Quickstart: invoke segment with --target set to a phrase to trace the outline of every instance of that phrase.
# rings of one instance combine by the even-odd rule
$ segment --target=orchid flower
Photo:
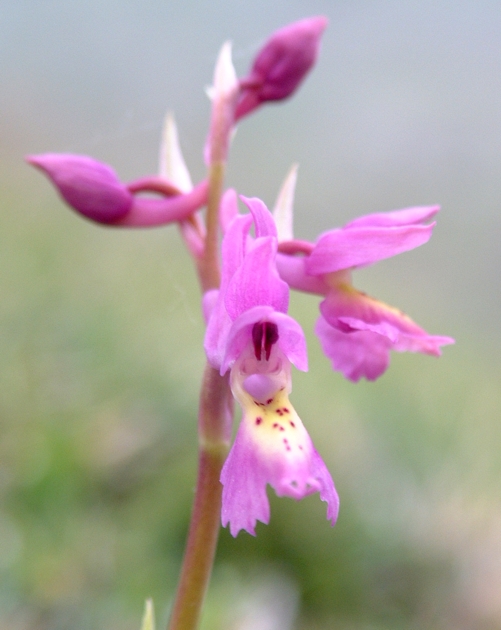
[[[242,198],[252,215],[235,216],[222,240],[223,274],[221,287],[217,293],[206,297],[206,304],[211,303],[205,346],[209,361],[223,374],[229,369],[232,394],[242,408],[243,416],[232,448],[222,470],[221,481],[223,485],[222,512],[223,527],[229,524],[233,536],[243,529],[254,535],[256,522],[269,523],[270,511],[266,490],[268,482],[278,495],[299,499],[318,490],[321,499],[328,503],[327,517],[334,526],[338,510],[338,497],[331,477],[288,397],[291,390],[291,363],[301,370],[307,370],[306,343],[300,325],[287,314],[288,302],[288,286],[279,276],[276,269],[277,233],[271,214],[259,199]],[[252,220],[255,227],[255,240],[248,235]]]
[[[389,364],[390,350],[418,352],[440,357],[442,345],[454,343],[451,337],[430,335],[402,312],[357,290],[351,283],[352,271],[415,248],[429,241],[435,223],[427,223],[440,211],[438,206],[417,207],[385,213],[377,213],[360,217],[339,228],[325,232],[313,243],[293,239],[292,233],[292,207],[295,178],[295,169],[288,177],[280,194],[274,214],[283,236],[278,248],[277,265],[281,276],[292,288],[324,296],[315,330],[325,354],[331,360],[333,369],[342,372],[347,379],[357,382],[363,377],[373,381],[385,372]]]

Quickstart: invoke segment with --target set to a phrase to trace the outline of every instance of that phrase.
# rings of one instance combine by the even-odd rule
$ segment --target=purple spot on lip
[[[261,417],[257,417],[255,422],[257,426],[258,425],[261,424],[262,420],[262,418]]]

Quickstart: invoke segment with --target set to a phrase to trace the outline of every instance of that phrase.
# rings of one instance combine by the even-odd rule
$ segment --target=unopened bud
[[[236,112],[236,120],[248,114],[265,101],[273,101],[285,99],[295,91],[315,62],[318,55],[321,36],[327,25],[327,18],[320,16],[301,20],[275,31],[260,51],[255,60],[248,76],[241,80],[241,93]]]
[[[67,154],[46,153],[25,158],[29,163],[43,171],[55,186],[65,201],[78,212],[87,218],[100,223],[109,224],[121,219],[128,213],[132,206],[133,196],[126,186],[122,184],[113,170],[107,165],[86,156]]]

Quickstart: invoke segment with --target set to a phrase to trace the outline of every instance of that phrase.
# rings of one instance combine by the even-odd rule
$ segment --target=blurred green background
[[[389,371],[377,382],[352,385],[331,371],[311,331],[317,315],[317,299],[295,294],[291,310],[309,334],[310,373],[294,375],[293,401],[332,473],[342,501],[338,524],[331,530],[317,494],[299,503],[273,497],[271,525],[259,525],[257,537],[223,531],[202,630],[385,630],[389,629],[498,630],[501,626],[500,376],[501,90],[501,6],[498,2],[297,0],[240,2],[106,0],[82,2],[4,0],[0,5],[0,622],[1,630],[138,630],[145,597],[154,597],[160,629],[166,622],[181,560],[195,482],[197,395],[203,364],[203,331],[196,278],[174,227],[131,232],[109,230],[87,223],[65,208],[41,175],[23,164],[24,154],[51,151],[85,153],[112,164],[124,180],[156,172],[159,134],[166,109],[175,111],[185,156],[195,181],[204,175],[202,152],[210,107],[202,89],[211,82],[213,64],[222,41],[232,39],[236,68],[242,76],[263,40],[277,27],[318,12],[330,18],[318,65],[291,102],[265,108],[241,124],[234,142],[227,183],[271,203],[292,161],[300,164],[296,203],[296,234],[304,239],[361,214],[440,202],[443,208],[432,240],[424,247],[355,274],[356,286],[409,312],[429,332],[457,337],[441,359],[395,354]]]

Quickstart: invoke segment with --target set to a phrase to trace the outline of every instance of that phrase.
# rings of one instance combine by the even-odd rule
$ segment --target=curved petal
[[[253,448],[253,444],[241,423],[233,445],[222,469],[220,480],[223,486],[221,518],[223,527],[230,525],[230,532],[235,538],[241,529],[255,536],[255,527],[258,520],[268,525],[270,514],[270,507],[266,492],[267,481],[265,471],[259,466],[259,453]]]
[[[206,293],[204,297],[203,304],[204,314],[208,315],[207,321],[208,321],[204,339],[204,347],[209,363],[216,369],[220,370],[226,351],[226,346],[228,334],[232,324],[232,322],[224,306],[224,301],[221,297],[221,290],[215,290]]]
[[[249,198],[242,195],[239,197],[248,207],[252,214],[255,226],[255,234],[256,238],[270,236],[277,238],[277,229],[273,217],[264,203],[258,198]]]
[[[321,315],[316,323],[315,330],[324,353],[331,361],[333,369],[342,373],[345,377],[353,382],[357,382],[363,377],[371,381],[375,380],[385,372],[389,365],[391,342],[384,336],[368,331],[342,332],[328,323]]]
[[[322,318],[317,324],[317,333],[321,339],[324,351],[333,362],[334,368],[341,371],[352,380],[358,380],[362,375],[372,381],[384,372],[388,365],[389,359],[386,355],[390,349],[401,352],[405,351],[418,352],[435,356],[441,356],[440,346],[455,343],[451,337],[430,335],[405,314],[397,309],[357,291],[348,284],[332,289],[320,306]],[[337,330],[338,334],[328,331],[328,325]],[[353,352],[353,358],[348,357],[350,346]]]
[[[222,273],[221,286],[224,291],[226,291],[228,283],[241,265],[245,256],[248,233],[252,222],[252,217],[248,215],[237,215],[230,223],[228,227],[222,243]]]
[[[343,229],[347,229],[365,227],[395,227],[421,224],[432,219],[440,211],[440,206],[435,205],[433,206],[422,206],[403,209],[389,212],[369,214],[355,219],[344,225]]]
[[[336,229],[323,234],[318,240],[311,254],[305,261],[307,274],[317,275],[369,265],[383,259],[391,257],[419,246],[427,242],[431,236],[435,223],[426,226],[416,225],[397,227],[357,227],[346,229]]]
[[[222,243],[222,255],[223,263],[222,267],[221,288],[215,292],[210,291],[205,295],[203,303],[204,313],[208,314],[207,319],[208,323],[204,340],[204,347],[209,363],[216,369],[221,369],[224,357],[226,353],[227,339],[232,322],[225,305],[225,295],[229,284],[236,271],[242,263],[245,255],[246,242],[249,228],[252,222],[252,217],[248,215],[239,215],[230,223]],[[226,372],[226,367],[222,373]]]
[[[233,276],[228,286],[225,297],[225,303],[228,313],[233,320],[247,310],[255,306],[272,306],[276,310],[286,312],[288,307],[289,293],[288,285],[280,278],[276,269],[275,261],[277,244],[273,237],[257,238],[247,253],[242,263]]]

